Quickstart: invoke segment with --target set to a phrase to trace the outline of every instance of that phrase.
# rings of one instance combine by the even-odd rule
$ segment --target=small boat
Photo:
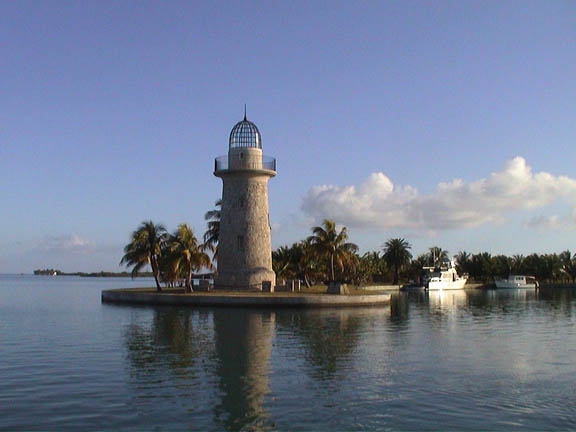
[[[468,275],[459,276],[457,272],[453,261],[445,260],[436,267],[427,267],[423,268],[429,272],[423,277],[424,287],[429,290],[444,290],[463,289],[468,279]]]
[[[400,289],[400,291],[419,291],[424,289],[425,288],[422,284],[415,282],[410,282],[410,283],[403,285]]]
[[[511,275],[506,279],[495,279],[495,284],[497,289],[534,289],[539,286],[538,282],[535,277],[531,276],[517,275]]]

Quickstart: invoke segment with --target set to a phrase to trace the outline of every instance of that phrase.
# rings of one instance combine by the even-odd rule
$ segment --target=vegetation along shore
[[[327,219],[319,226],[313,227],[310,236],[291,245],[281,246],[272,252],[273,267],[278,279],[298,279],[303,281],[308,288],[331,280],[344,281],[359,286],[378,284],[391,284],[396,285],[419,279],[423,267],[436,265],[441,261],[452,257],[448,251],[436,246],[430,247],[427,253],[413,257],[411,244],[403,238],[393,238],[383,242],[381,250],[359,254],[357,245],[349,241],[349,230],[345,227],[338,229],[333,220]],[[161,289],[160,283],[169,286],[183,285],[191,289],[189,282],[191,272],[212,271],[215,267],[219,234],[221,200],[217,200],[214,209],[206,213],[207,229],[200,244],[187,224],[181,224],[173,234],[168,234],[163,226],[155,224],[151,221],[145,222],[132,234],[132,240],[126,247],[122,263],[133,267],[132,274],[136,275],[146,264],[151,266],[157,282],[157,290]],[[488,252],[472,253],[459,250],[454,256],[458,272],[470,276],[470,283],[487,284],[492,282],[494,277],[506,277],[510,274],[529,274],[548,284],[576,283],[576,255],[567,250],[559,253],[520,255],[492,255]]]
[[[492,255],[488,252],[471,253],[466,251],[459,251],[451,255],[439,246],[430,247],[428,251],[413,258],[411,244],[403,238],[393,238],[383,241],[381,250],[359,254],[357,245],[348,241],[349,233],[346,227],[338,228],[333,220],[325,219],[320,226],[313,227],[310,236],[291,245],[281,246],[272,252],[273,267],[278,279],[298,279],[303,281],[307,288],[333,280],[346,282],[358,286],[381,284],[397,285],[417,280],[421,276],[423,267],[433,266],[446,259],[454,258],[458,273],[470,275],[469,283],[490,284],[495,277],[504,278],[511,274],[522,274],[535,276],[541,283],[562,285],[576,283],[576,255],[567,250],[558,253],[505,256],[501,254]],[[220,223],[220,199],[214,209],[206,213],[207,229],[200,241],[189,226],[183,223],[172,233],[168,233],[165,227],[152,221],[145,221],[132,233],[130,242],[126,245],[121,263],[132,268],[131,272],[65,273],[55,269],[36,270],[33,274],[49,274],[103,277],[140,276],[154,277],[158,292],[164,287],[184,286],[188,292],[192,290],[191,279],[201,277],[212,277],[216,266]],[[142,272],[148,265],[152,272]]]

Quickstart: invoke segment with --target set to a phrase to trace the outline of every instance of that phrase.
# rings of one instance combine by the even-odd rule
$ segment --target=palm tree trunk
[[[334,263],[334,253],[332,253],[331,256],[331,281],[333,281],[335,280]]]
[[[155,255],[151,255],[150,261],[155,281],[158,293],[159,292],[161,291],[161,287],[159,282],[158,267]]]
[[[192,270],[190,265],[187,272],[186,281],[186,292],[187,292],[191,293],[192,291],[191,281],[192,277]]]
[[[396,285],[398,284],[399,278],[399,274],[398,263],[395,263],[394,269],[394,279],[393,284]]]

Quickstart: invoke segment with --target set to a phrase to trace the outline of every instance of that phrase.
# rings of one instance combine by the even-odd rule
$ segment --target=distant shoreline
[[[102,271],[98,272],[64,272],[59,270],[49,269],[43,270],[36,270],[32,273],[35,275],[50,276],[70,276],[93,277],[153,277],[152,272],[144,272],[133,275],[129,272],[106,272]]]
[[[134,275],[130,272],[106,272],[102,271],[98,272],[63,272],[59,270],[49,269],[43,270],[35,270],[32,275],[53,276],[69,276],[92,277],[118,277],[141,278],[153,278],[154,276],[152,272],[144,272],[138,273]],[[198,275],[193,275],[193,279],[211,278],[213,274],[200,274]]]

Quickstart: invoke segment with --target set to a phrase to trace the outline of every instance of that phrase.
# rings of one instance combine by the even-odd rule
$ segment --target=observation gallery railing
[[[276,159],[272,157],[263,155],[262,157],[261,164],[256,161],[251,164],[247,163],[242,165],[242,169],[261,169],[265,170],[276,171]],[[229,169],[229,159],[228,155],[223,155],[215,158],[214,172],[224,171]]]

